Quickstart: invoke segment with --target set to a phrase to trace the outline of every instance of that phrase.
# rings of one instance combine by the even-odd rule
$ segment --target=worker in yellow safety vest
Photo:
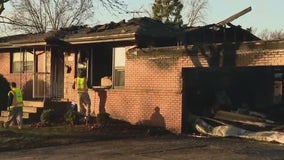
[[[8,118],[6,122],[4,122],[3,127],[6,128],[10,126],[16,119],[18,126],[19,129],[22,129],[23,125],[23,99],[22,92],[20,88],[16,87],[16,83],[15,82],[11,82],[10,85],[11,90],[8,93],[8,107],[7,109],[9,112]]]
[[[80,73],[80,74],[75,80],[76,88],[78,93],[77,98],[78,108],[78,112],[82,113],[84,115],[82,116],[88,117],[90,116],[90,112],[91,102],[90,97],[88,93],[87,79],[86,76],[86,70],[82,70]]]

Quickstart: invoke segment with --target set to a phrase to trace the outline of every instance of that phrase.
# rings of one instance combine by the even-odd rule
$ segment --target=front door
[[[56,99],[60,99],[64,97],[64,57],[63,52],[58,49],[54,49],[52,50],[51,59],[51,83],[52,95],[51,97]]]
[[[35,66],[33,86],[33,98],[43,98],[50,97],[51,93],[50,84],[50,58],[51,52],[45,48],[44,50],[35,51],[34,54],[34,66]]]

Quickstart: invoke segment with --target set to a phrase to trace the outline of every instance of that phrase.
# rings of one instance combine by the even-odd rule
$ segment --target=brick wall
[[[0,68],[1,68],[0,72],[3,76],[7,78],[9,76],[10,72],[10,53],[6,53],[8,52],[4,53],[1,53],[0,56],[1,63]]]
[[[0,74],[1,74],[9,81],[7,82],[12,82],[12,81],[16,82],[18,87],[22,88],[23,94],[23,96],[25,100],[29,100],[32,99],[33,82],[34,74],[32,73],[10,73],[11,69],[10,58],[11,60],[10,54],[9,52],[3,53],[5,52],[1,53],[0,54],[1,65],[0,68]],[[45,65],[51,66],[49,65],[44,62],[45,59],[44,54],[39,54],[38,59],[38,67],[37,67],[39,72],[43,72]],[[37,53],[42,53],[42,51],[38,51]]]
[[[68,53],[70,54],[65,54],[64,57],[65,65],[71,67],[71,72],[69,73],[63,72],[65,73],[64,78],[64,99],[68,100],[69,101],[77,101],[77,95],[74,89],[72,89],[72,83],[73,85],[76,70],[75,65],[75,53]]]
[[[112,113],[117,116],[127,120],[134,124],[139,123],[144,123],[150,125],[163,124],[169,129],[176,132],[180,131],[178,127],[181,122],[181,84],[181,75],[180,68],[176,67],[176,59],[172,57],[156,57],[146,56],[144,57],[128,59],[127,58],[126,67],[125,89],[118,91],[115,90],[109,91],[107,96],[106,111]],[[156,114],[160,116],[162,119],[157,118],[157,121],[164,120],[164,123],[157,122],[152,116]],[[158,113],[154,110],[158,107],[160,112]],[[112,100],[114,97],[115,101]]]
[[[237,66],[279,66],[284,65],[284,50],[282,49],[278,49],[276,50],[251,50],[253,51],[240,50],[238,51],[237,62]]]
[[[109,113],[114,117],[126,120],[134,124],[141,123],[156,125],[164,125],[156,122],[164,120],[165,127],[177,133],[181,132],[182,118],[182,68],[187,67],[208,67],[208,57],[200,54],[188,56],[183,49],[176,47],[169,49],[158,49],[158,51],[150,51],[147,53],[141,51],[137,54],[131,53],[127,56],[125,72],[126,80],[124,89],[115,89],[103,90],[96,92],[90,89],[89,91],[92,102],[92,109],[96,114],[101,111],[105,111]],[[284,65],[284,50],[269,49],[254,50],[248,49],[240,50],[236,51],[236,66],[259,66]],[[71,88],[74,79],[75,71],[75,53],[65,54],[65,64],[72,68],[71,72],[64,75],[64,98],[70,101],[77,101],[77,96],[76,91]],[[33,79],[32,74],[10,74],[10,53],[0,53],[1,64],[0,71],[8,81],[16,81],[21,87],[27,82]],[[157,107],[160,109],[158,114],[155,110]],[[159,118],[153,118],[152,115],[159,116]]]
[[[124,90],[111,90],[107,91],[106,111],[117,117],[124,119],[133,123],[137,123],[145,120],[149,120],[154,111],[155,106],[160,108],[160,114],[164,117],[165,123],[167,128],[178,133],[181,131],[182,107],[182,83],[181,70],[185,67],[209,67],[208,61],[208,57],[198,54],[195,56],[188,56],[183,50],[173,51],[167,50],[169,51],[162,51],[162,54],[156,55],[154,50],[147,56],[129,56],[126,63],[126,85]],[[244,51],[240,50],[236,52],[235,64],[238,66],[261,66],[284,65],[284,50],[263,50],[260,52],[257,50]],[[146,121],[154,124],[154,122]]]
[[[157,51],[151,51],[150,54],[138,53],[138,56],[133,55],[127,56],[125,72],[125,89],[113,89],[98,91],[96,92],[90,89],[89,91],[92,101],[92,109],[96,114],[104,110],[112,115],[110,116],[128,121],[134,124],[143,123],[153,125],[161,125],[150,117],[155,114],[155,107],[159,108],[159,114],[163,119],[166,128],[178,133],[181,133],[182,117],[182,68],[187,67],[209,67],[208,58],[200,54],[193,56],[189,56],[185,54],[183,49],[172,48],[165,50],[161,49]],[[284,51],[280,50],[269,51],[264,50],[260,53],[257,51],[240,50],[237,51],[236,62],[237,66],[268,65],[284,65]],[[76,92],[70,88],[73,81],[75,70],[73,69],[71,73],[65,75],[65,86],[70,86],[65,89],[66,96],[74,101],[77,101]],[[69,62],[65,60],[66,64],[74,67],[75,63],[72,61]]]
[[[159,112],[160,118],[163,118],[167,128],[177,132],[180,130],[175,126],[179,126],[181,122],[181,95],[181,85],[180,72],[175,70],[180,70],[180,68],[174,66],[174,65],[169,68],[163,69],[164,66],[157,67],[155,62],[147,60],[152,57],[146,57],[142,59],[130,59],[126,61],[126,84],[125,89],[114,89],[95,91],[89,88],[89,93],[91,98],[92,108],[91,107],[92,112],[96,114],[103,111],[110,113],[112,117],[122,119],[130,122],[134,124],[141,123],[145,123],[151,125],[161,125],[161,123],[157,123],[156,120],[151,119],[151,115],[157,115],[155,108],[160,108]],[[65,56],[65,64],[71,67],[72,69],[71,73],[65,74],[64,83],[66,87],[64,89],[64,98],[77,103],[77,96],[76,91],[71,88],[74,79],[75,71],[75,53]],[[173,58],[167,58],[166,61],[171,61],[168,63],[173,63]],[[160,120],[159,118],[155,118]]]
[[[134,124],[140,123],[149,125],[162,126],[174,132],[179,133],[181,132],[182,103],[182,85],[181,70],[184,65],[189,66],[187,57],[176,57],[175,53],[168,52],[153,56],[153,54],[141,56],[128,56],[126,61],[125,88],[118,90],[109,90],[106,92],[107,96],[106,101],[105,110],[114,117],[126,120]],[[155,110],[159,107],[159,114]],[[97,97],[97,101],[99,101],[99,97]],[[154,118],[156,114],[157,118]],[[165,121],[162,124],[161,121]]]
[[[24,73],[10,73],[11,69],[10,66],[10,53],[6,53],[8,52],[4,53],[0,53],[0,59],[1,63],[0,68],[0,74],[1,74],[9,81],[7,82],[11,82],[13,81],[17,83],[17,86],[22,88],[25,87],[27,81],[29,81],[33,78],[32,74],[28,73],[22,74]]]

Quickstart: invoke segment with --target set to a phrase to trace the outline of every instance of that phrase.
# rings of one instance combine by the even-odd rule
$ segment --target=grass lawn
[[[94,140],[94,132],[86,131],[86,126],[84,125],[73,126],[73,127],[65,125],[52,126],[48,127],[34,128],[28,125],[25,125],[22,130],[18,130],[17,126],[13,126],[7,129],[0,128],[0,151],[12,150],[41,147],[55,145],[60,145],[67,144],[84,142]]]
[[[124,123],[118,122],[120,123],[112,123],[104,127],[97,127],[95,124],[85,125],[84,124],[71,126],[69,125],[61,124],[45,127],[33,127],[30,125],[25,125],[21,131],[15,126],[10,127],[7,129],[0,127],[0,151],[16,150],[23,149],[42,147],[50,146],[71,144],[78,143],[94,141],[127,138],[144,137],[151,136],[161,134],[170,134],[167,131],[158,129],[151,128],[143,126],[131,125],[127,123],[123,122]]]

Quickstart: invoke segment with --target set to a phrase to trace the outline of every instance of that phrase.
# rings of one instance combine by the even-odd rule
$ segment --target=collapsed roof
[[[67,28],[62,28],[57,31],[50,31],[46,33],[28,34],[24,34],[5,37],[0,38],[0,48],[11,48],[35,46],[58,45],[95,44],[93,43],[120,42],[135,42],[137,46],[142,48],[152,46],[173,46],[179,44],[209,43],[236,42],[261,40],[248,31],[243,29],[239,26],[235,26],[231,24],[232,18],[221,23],[214,24],[198,27],[192,27],[184,28],[169,24],[165,24],[160,21],[145,17],[140,18],[134,18],[126,22],[125,20],[116,23],[112,22],[102,25],[97,25],[93,27],[81,26],[74,26]]]
[[[5,37],[0,38],[0,48],[4,48],[6,47],[10,48],[22,46],[42,45],[46,45],[59,44],[53,41],[59,41],[64,42],[70,44],[79,44],[98,43],[105,42],[128,41],[135,41],[140,42],[146,37],[153,40],[162,39],[165,41],[171,41],[171,39],[176,39],[177,32],[180,32],[180,28],[172,25],[168,25],[156,20],[150,19],[152,18],[143,17],[141,18],[134,18],[126,22],[125,20],[117,23],[111,22],[107,24],[101,25],[97,25],[93,27],[81,26],[74,26],[67,28],[62,28],[57,31],[50,31],[46,33],[28,34],[24,34]]]
[[[231,23],[234,20],[247,13],[251,11],[252,9],[253,8],[249,7],[225,19],[218,23],[204,26],[200,27],[191,27],[187,29],[186,30],[186,34],[185,39],[186,43],[190,44],[199,43],[213,43],[211,42],[217,43],[232,42],[236,42],[251,41],[260,40],[259,38],[252,34],[249,30],[245,30],[240,27],[242,26],[236,26]],[[229,28],[226,27],[228,26]]]
[[[254,41],[259,40],[261,40],[250,32],[250,31],[242,29],[240,26],[236,26],[230,23],[228,23],[229,28],[225,26],[222,26],[215,24],[208,25],[200,27],[191,27],[187,29],[186,28],[185,35],[186,43],[188,44],[201,43],[214,43],[235,42]]]

